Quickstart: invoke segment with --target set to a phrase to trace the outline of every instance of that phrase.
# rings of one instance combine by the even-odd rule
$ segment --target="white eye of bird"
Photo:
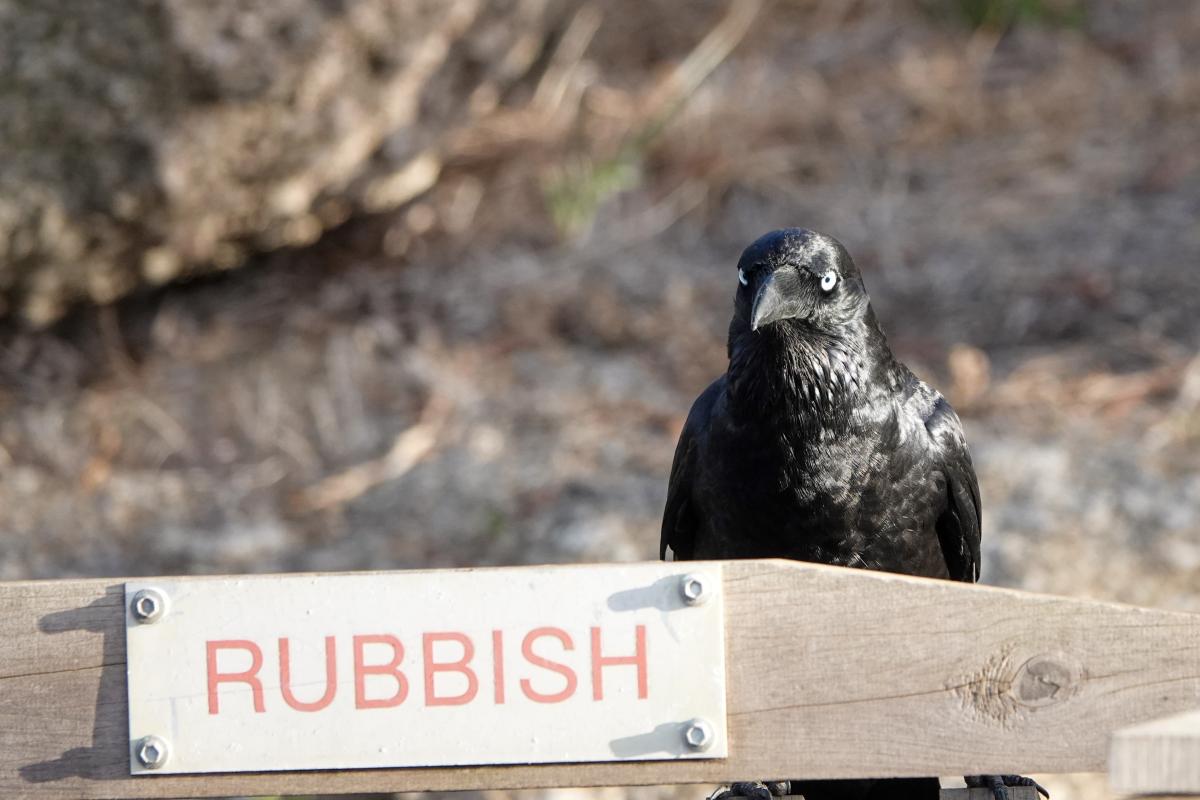
[[[748,280],[743,269],[739,269],[738,274],[738,278],[739,282],[743,285],[748,285]]]
[[[822,276],[820,284],[822,290],[829,293],[837,284],[839,277],[836,271],[832,270],[829,270]]]

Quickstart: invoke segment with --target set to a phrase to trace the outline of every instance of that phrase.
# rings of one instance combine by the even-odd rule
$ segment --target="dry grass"
[[[4,332],[0,344],[0,577],[403,567],[653,558],[671,451],[691,398],[722,369],[735,257],[744,243],[769,227],[800,223],[836,234],[856,253],[892,341],[907,361],[948,391],[967,419],[985,501],[985,579],[1014,586],[1199,610],[1200,560],[1196,440],[1200,437],[1199,155],[1193,141],[1200,112],[1200,5],[1087,3],[1077,25],[1030,18],[973,29],[915,3],[771,3],[757,14],[712,4],[681,16],[670,3],[582,6],[525,96],[501,99],[441,157],[441,180],[401,213],[351,222],[310,249],[266,257],[244,272],[136,298],[102,312],[82,312],[49,333]],[[1057,800],[1105,796],[1094,778],[1048,780]]]

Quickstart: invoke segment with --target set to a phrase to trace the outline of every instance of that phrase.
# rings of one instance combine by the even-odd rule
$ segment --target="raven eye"
[[[839,277],[836,271],[831,269],[829,270],[822,276],[820,284],[822,290],[829,293],[837,284]]]
[[[748,280],[743,269],[739,269],[738,274],[738,280],[743,286],[748,285]]]

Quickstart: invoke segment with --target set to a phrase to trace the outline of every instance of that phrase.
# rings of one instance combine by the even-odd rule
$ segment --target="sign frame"
[[[130,772],[135,775],[727,758],[728,752],[723,592],[720,564],[648,563],[637,564],[136,580],[125,583]]]

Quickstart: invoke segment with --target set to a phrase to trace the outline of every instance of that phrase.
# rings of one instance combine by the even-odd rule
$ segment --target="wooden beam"
[[[0,797],[113,798],[332,793],[683,783],[715,784],[743,779],[1104,771],[1111,732],[1128,725],[1200,707],[1200,616],[792,562],[737,561],[724,563],[730,757],[724,760],[173,776],[129,777],[123,591],[115,579],[0,584]]]
[[[994,794],[990,789],[974,788],[941,789],[939,800],[994,800]],[[1035,789],[1031,787],[1008,787],[1008,800],[1043,800]]]
[[[1132,794],[1150,794],[1189,793],[1200,795],[1200,710],[1189,712],[1121,729],[1114,734],[1110,754],[1110,781],[1115,791]]]

